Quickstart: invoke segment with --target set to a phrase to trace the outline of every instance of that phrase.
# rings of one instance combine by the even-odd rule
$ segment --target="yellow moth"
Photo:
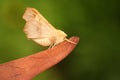
[[[48,46],[52,47],[64,41],[65,40],[66,40],[71,43],[75,44],[77,44],[71,41],[66,38],[67,36],[67,34],[60,30],[56,29],[42,16],[36,9],[32,8],[27,8],[23,16],[23,18],[26,22],[24,30],[25,34],[26,32],[27,38],[31,39],[40,45],[44,46]]]

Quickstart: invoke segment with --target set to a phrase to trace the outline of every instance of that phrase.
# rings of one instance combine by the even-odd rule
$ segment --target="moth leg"
[[[54,43],[51,43],[48,49],[51,48],[55,47],[54,46]]]
[[[52,46],[52,49],[55,45],[56,46],[55,42]]]

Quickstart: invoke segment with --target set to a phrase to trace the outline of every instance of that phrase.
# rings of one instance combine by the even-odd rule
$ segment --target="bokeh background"
[[[46,71],[34,78],[33,80],[120,80],[120,10],[119,1],[117,0],[11,0],[13,1],[7,0],[0,0],[0,63],[2,63],[22,57],[33,54],[34,53],[48,48],[46,47],[42,47],[38,45],[32,41],[27,39],[24,33],[23,34],[23,29],[25,22],[22,18],[22,16],[24,12],[26,7],[33,7],[40,11],[48,21],[54,25],[55,27],[64,31],[68,34],[68,37],[73,36],[79,36],[81,40],[75,49],[68,57],[58,64]]]

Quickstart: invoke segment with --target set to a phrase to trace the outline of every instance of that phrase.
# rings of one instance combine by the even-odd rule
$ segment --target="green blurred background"
[[[32,41],[27,39],[24,33],[23,34],[23,29],[25,22],[22,18],[22,16],[24,12],[26,7],[33,7],[40,11],[48,21],[54,25],[55,27],[64,31],[70,36],[79,36],[81,40],[80,41],[76,48],[68,57],[58,64],[34,78],[33,80],[120,80],[120,12],[119,1],[117,0],[63,0],[11,0],[13,1],[7,0],[0,0],[0,63],[2,63],[22,57],[23,57],[42,50],[47,49],[46,47],[42,47],[38,45]]]

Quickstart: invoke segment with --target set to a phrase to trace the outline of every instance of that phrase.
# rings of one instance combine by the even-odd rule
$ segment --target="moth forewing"
[[[24,18],[27,22],[28,18],[29,20],[34,18],[35,19],[40,22],[43,22],[44,23],[52,29],[56,29],[43,17],[43,15],[34,8],[28,8],[30,7],[26,8],[26,10],[23,16],[23,20]]]

